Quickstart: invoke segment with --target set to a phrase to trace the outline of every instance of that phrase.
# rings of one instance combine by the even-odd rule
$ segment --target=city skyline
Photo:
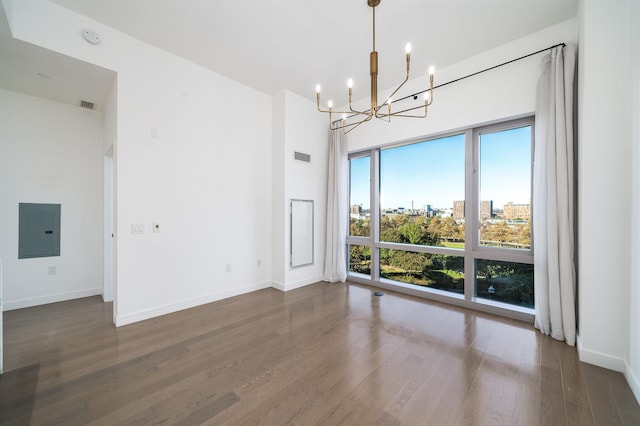
[[[460,134],[439,139],[381,150],[380,155],[380,209],[411,209],[422,210],[427,206],[437,209],[452,209],[455,200],[465,200],[465,134]],[[493,201],[493,209],[501,209],[509,202],[516,204],[531,204],[531,127],[524,127],[480,135],[480,199]],[[365,209],[370,209],[369,184],[370,157],[359,157],[351,160],[351,190],[350,205],[361,205]]]

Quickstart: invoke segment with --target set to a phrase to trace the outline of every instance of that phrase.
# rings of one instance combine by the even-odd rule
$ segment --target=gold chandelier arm
[[[424,102],[426,104],[418,106],[387,114],[382,114],[377,118],[385,119],[389,122],[391,117],[419,118],[426,118],[428,110],[428,102]],[[416,110],[424,108],[424,113],[421,115],[414,115],[404,114],[404,113]]]
[[[426,118],[427,114],[427,108],[432,104],[434,97],[434,90],[433,83],[434,77],[433,73],[430,73],[429,78],[428,100],[425,100],[424,106],[425,110],[423,115],[403,115],[404,112],[412,111],[423,107],[419,106],[391,113],[390,109],[390,105],[388,105],[388,114],[379,114],[376,110],[376,118],[387,119],[389,122],[391,116],[403,117],[412,118]],[[405,80],[392,94],[389,98],[393,96],[407,80]]]
[[[371,115],[371,113],[369,112],[360,111],[353,109],[352,104],[352,89],[353,88],[349,87],[349,106],[350,112],[355,114],[362,115]]]
[[[359,122],[355,123],[353,123],[353,127],[349,128],[348,130],[344,130],[344,133],[347,134],[358,127],[359,126],[365,122],[370,120],[370,117],[369,119],[363,120]]]
[[[354,114],[360,115],[364,115],[368,116],[373,115],[370,112],[354,110],[350,104],[350,112]]]
[[[319,112],[333,114],[331,113],[346,114],[350,114],[353,112],[351,111],[347,111],[333,110],[332,108],[326,109],[322,109],[320,105],[320,96],[318,92],[317,97],[317,108]]]
[[[373,118],[373,115],[368,115],[367,117],[359,121],[351,123],[347,123],[346,120],[341,120],[340,122],[344,124],[338,125],[334,125],[334,122],[331,122],[330,129],[332,130],[347,129],[349,130],[345,130],[345,134],[354,129],[363,123],[369,121]]]
[[[400,90],[409,79],[410,77],[410,56],[409,49],[406,54],[406,74],[405,78],[400,85],[396,87],[396,88],[387,98],[386,102],[382,105],[377,108],[375,112],[376,117],[380,118],[378,112],[383,105],[384,107],[384,104],[388,104],[390,99],[394,97],[396,93]],[[387,116],[384,114],[382,114],[382,116]]]
[[[430,87],[429,88],[429,98],[427,104],[426,102],[426,106],[430,106],[432,104],[434,97],[434,88],[433,84],[434,80],[433,68],[431,68],[429,74]]]

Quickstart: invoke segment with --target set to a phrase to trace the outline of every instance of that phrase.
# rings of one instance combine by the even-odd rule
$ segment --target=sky
[[[463,200],[465,189],[465,135],[461,134],[430,141],[380,150],[380,164],[381,208],[411,208],[412,201],[415,209],[423,209],[427,204],[434,208],[452,208],[454,200]],[[504,131],[480,135],[480,158],[481,200],[493,200],[493,209],[500,209],[509,201],[518,204],[530,203],[531,173],[531,127],[524,127]],[[351,204],[362,204],[364,209],[369,209],[369,156],[351,160]]]

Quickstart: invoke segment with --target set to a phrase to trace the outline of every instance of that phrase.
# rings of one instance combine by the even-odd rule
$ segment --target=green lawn
[[[464,242],[451,242],[441,241],[441,244],[443,247],[460,249],[464,249],[465,245],[464,246]]]

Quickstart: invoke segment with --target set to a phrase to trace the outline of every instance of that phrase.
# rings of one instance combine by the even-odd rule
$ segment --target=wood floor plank
[[[4,313],[5,373],[0,379],[0,424],[140,425],[157,424],[263,424],[322,425],[329,424],[370,425],[594,424],[640,424],[640,408],[621,374],[580,363],[575,348],[541,335],[529,324],[386,291],[383,297],[374,296],[370,287],[350,283],[336,284],[319,283],[284,293],[267,289],[118,328],[112,325],[112,305],[93,297]]]

